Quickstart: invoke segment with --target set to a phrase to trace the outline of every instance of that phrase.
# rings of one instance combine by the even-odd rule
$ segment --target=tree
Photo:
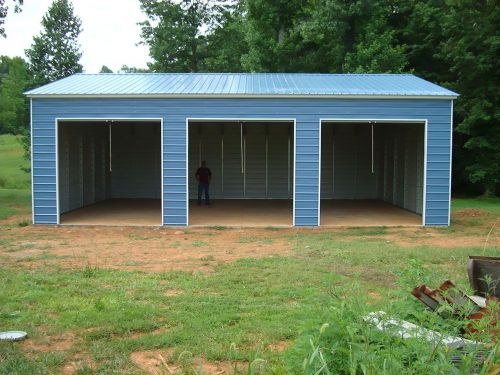
[[[113,72],[110,68],[105,65],[104,64],[101,68],[100,73],[113,73]]]
[[[34,85],[40,85],[60,79],[82,71],[82,66],[79,62],[81,56],[80,47],[78,43],[78,38],[81,31],[81,19],[74,15],[73,7],[69,0],[54,0],[42,20],[43,29],[40,35],[35,36],[31,48],[25,51],[29,62],[29,69],[34,81]]]
[[[443,21],[443,32],[445,36],[442,46],[441,58],[449,63],[453,80],[448,84],[462,95],[457,100],[455,112],[458,132],[465,136],[464,143],[465,152],[461,151],[466,159],[465,172],[470,181],[483,185],[485,195],[493,195],[500,181],[500,65],[499,61],[500,51],[500,8],[495,0],[449,0]]]
[[[3,55],[0,59],[0,66],[8,66],[6,73],[2,74],[0,84],[0,133],[22,134],[28,129],[29,117],[28,103],[27,99],[23,93],[29,85],[30,79],[25,61],[19,57],[10,58]]]
[[[148,45],[153,62],[149,66],[151,70],[159,72],[187,72],[210,71],[241,71],[241,55],[245,49],[245,40],[243,31],[241,4],[232,0],[224,0],[215,2],[207,0],[189,0],[175,1],[141,0],[141,8],[146,14],[148,19],[142,23],[142,43]]]
[[[154,71],[179,72],[195,72],[199,70],[199,62],[202,58],[206,43],[205,37],[202,33],[202,28],[209,20],[207,3],[201,0],[184,0],[177,2],[170,0],[163,1],[149,0],[141,0],[141,9],[146,13],[148,20],[141,23],[142,27],[142,38],[144,43],[149,45],[151,55],[153,62],[149,67]]]
[[[130,67],[126,65],[122,65],[122,66],[119,71],[119,73],[146,73],[151,71],[148,69],[134,67]]]
[[[261,72],[281,72],[303,70],[309,70],[304,65],[302,69],[297,69],[300,60],[307,59],[307,54],[300,53],[304,44],[300,33],[296,32],[302,19],[305,15],[309,1],[295,0],[246,0],[246,20],[245,35],[249,50],[242,58],[244,69],[248,71]]]
[[[244,9],[243,3],[238,3],[233,6],[226,6],[220,9],[215,16],[216,20],[212,28],[206,37],[206,54],[200,64],[201,71],[218,72],[240,72],[243,70],[242,63],[242,56],[248,53],[248,45],[246,41]]]
[[[6,0],[0,0],[0,36],[5,38],[6,36],[4,24],[5,24],[5,17],[6,19],[8,13],[9,7],[10,6],[6,5]],[[17,12],[16,13],[21,11],[21,7],[23,4],[24,0],[11,0],[14,5],[14,12]]]

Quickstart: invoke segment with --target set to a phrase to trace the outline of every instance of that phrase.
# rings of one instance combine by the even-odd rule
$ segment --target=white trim
[[[424,172],[423,191],[422,212],[422,226],[426,226],[426,202],[427,182],[427,158],[428,152],[427,148],[428,128],[428,120],[426,119],[424,124]]]
[[[102,122],[106,121],[129,122],[140,122],[151,121],[160,122],[161,132],[161,203],[162,209],[161,216],[161,226],[164,226],[163,211],[163,117],[153,118],[135,118],[101,117],[77,118],[73,117],[69,118],[55,117],[55,134],[56,140],[55,144],[56,170],[56,202],[57,220],[57,224],[60,224],[60,207],[59,184],[59,161],[58,138],[58,134],[59,122]]]
[[[185,142],[186,152],[185,156],[186,162],[185,160],[186,176],[185,188],[186,190],[186,226],[189,226],[189,119],[187,116],[186,118],[185,135],[186,139]]]
[[[295,171],[296,163],[296,118],[250,118],[240,117],[236,118],[212,117],[186,117],[186,193],[187,219],[189,216],[189,171],[188,169],[189,153],[188,143],[189,139],[189,121],[216,122],[293,122],[294,133],[294,137],[293,141],[294,145],[294,158],[293,162],[294,166],[293,179],[293,198],[292,221],[292,226],[295,226],[295,198],[296,190],[295,183],[296,169]],[[188,219],[186,225],[190,225]]]
[[[131,117],[124,118],[118,117],[85,117],[79,118],[71,117],[65,118],[67,117],[59,117],[55,119],[59,121],[70,122],[95,122],[112,121],[129,122],[133,122],[140,121],[138,122],[153,121],[159,121],[163,118],[155,117],[150,118],[148,117],[133,118]]]
[[[451,203],[452,181],[452,166],[453,144],[453,111],[454,103],[452,99],[451,104],[451,109],[450,130],[450,151],[449,172],[449,200],[448,221],[448,226],[452,225],[451,224]]]
[[[234,98],[251,99],[271,98],[280,99],[302,99],[306,98],[311,99],[381,99],[424,99],[445,100],[456,99],[458,95],[394,95],[342,94],[250,94],[122,94],[124,95],[116,94],[26,94],[30,98],[55,99],[146,99],[158,98],[165,99],[236,99]]]
[[[296,172],[297,156],[296,152],[297,142],[296,131],[297,133],[296,119],[294,119],[293,146],[293,181],[292,185],[293,193],[293,200],[292,205],[293,203],[292,216],[292,226],[295,227],[296,225]]]
[[[57,196],[56,205],[56,215],[57,213],[56,224],[59,225],[60,223],[60,208],[59,175],[59,141],[58,137],[59,129],[59,123],[57,117],[55,120],[55,157],[56,167],[55,165],[56,171],[56,198]]]
[[[320,140],[321,138],[321,130],[323,123],[342,122],[360,122],[367,123],[371,122],[392,123],[409,123],[424,124],[424,163],[422,209],[422,226],[426,225],[425,219],[426,217],[426,198],[427,176],[427,144],[428,124],[428,120],[424,118],[409,118],[397,119],[393,118],[389,119],[379,118],[374,119],[374,118],[319,118],[320,130]],[[319,171],[321,176],[321,152],[319,153]],[[318,185],[318,191],[320,200],[321,202],[321,185]],[[319,218],[322,212],[318,212]],[[320,177],[318,182],[322,182]]]
[[[32,211],[32,224],[35,224],[35,212],[34,181],[34,171],[33,164],[34,166],[33,147],[33,107],[32,98],[30,98],[30,149],[31,177],[31,189]]]
[[[320,119],[319,126],[319,163],[318,168],[319,166],[318,173],[318,215],[317,222],[318,227],[320,226],[321,222],[321,169],[322,163],[321,165],[322,159],[321,157],[322,153],[322,123]]]
[[[161,176],[161,226],[164,226],[164,166],[163,159],[164,151],[163,126],[164,118],[162,117],[160,121],[160,125],[161,147],[161,156],[160,160]]]
[[[204,117],[187,117],[186,120],[189,121],[217,122],[291,122],[295,121],[295,118],[253,118],[249,118],[235,117],[237,118],[211,117],[206,118]]]

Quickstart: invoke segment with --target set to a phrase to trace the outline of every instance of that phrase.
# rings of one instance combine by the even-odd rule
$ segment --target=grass
[[[217,265],[212,274],[176,271],[152,273],[102,269],[89,265],[81,269],[62,269],[50,264],[33,269],[3,268],[0,274],[0,282],[4,287],[0,289],[0,330],[13,329],[27,331],[34,342],[48,340],[55,345],[69,332],[77,337],[66,350],[28,352],[18,343],[0,343],[0,373],[56,373],[63,365],[84,357],[78,364],[81,373],[135,373],[138,368],[129,358],[134,351],[163,350],[172,349],[166,360],[177,364],[179,356],[202,357],[209,362],[236,360],[247,364],[258,358],[265,361],[265,373],[286,374],[313,373],[317,371],[316,356],[310,367],[302,368],[302,361],[312,355],[310,340],[322,348],[329,366],[336,366],[337,360],[343,365],[354,366],[345,356],[330,357],[327,349],[334,339],[348,346],[350,341],[366,347],[356,336],[349,340],[349,327],[374,341],[393,346],[387,355],[394,359],[406,358],[409,350],[429,350],[418,343],[405,344],[385,338],[369,329],[359,321],[360,314],[369,311],[385,310],[404,318],[415,320],[438,328],[443,324],[424,310],[408,293],[410,286],[425,283],[436,286],[445,276],[457,281],[463,288],[467,288],[465,260],[469,253],[498,254],[498,248],[462,248],[445,251],[423,246],[403,247],[377,237],[378,232],[368,232],[376,237],[346,242],[345,236],[336,237],[333,233],[312,231],[284,235],[293,245],[293,255],[239,260],[233,263]],[[283,353],[271,350],[270,344],[285,342],[289,348]],[[378,359],[375,346],[365,353],[376,364]],[[379,293],[380,299],[369,300],[369,292]],[[318,330],[325,323],[330,323],[321,335]],[[431,360],[431,370],[440,367]],[[166,294],[167,290],[176,290],[174,295]],[[208,254],[204,259],[213,260]]]
[[[19,138],[9,134],[0,134],[0,220],[16,215],[26,214],[30,212],[29,203],[30,205],[30,177],[27,168],[29,168],[29,162],[23,159],[23,150]]]
[[[0,189],[28,189],[30,186],[30,178],[28,173],[26,172],[29,167],[29,162],[23,158],[23,152],[19,137],[8,134],[0,134]]]
[[[488,197],[490,198],[483,197],[474,199],[466,198],[458,198],[452,200],[452,209],[455,210],[469,209],[471,208],[483,210],[500,216],[500,197]]]
[[[56,261],[60,256],[51,253],[46,240],[58,239],[56,233],[49,228],[26,232],[24,219],[17,220],[14,225],[0,225],[0,330],[23,330],[28,332],[31,344],[0,342],[0,374],[59,374],[64,366],[75,366],[78,374],[134,374],[143,372],[131,358],[131,353],[161,350],[171,368],[183,364],[176,373],[196,374],[193,358],[202,358],[208,363],[227,362],[254,366],[248,373],[297,374],[354,373],[381,373],[394,374],[417,373],[472,373],[470,366],[458,370],[449,365],[451,353],[417,340],[404,341],[376,331],[360,319],[366,312],[383,310],[392,315],[447,333],[457,333],[461,327],[460,323],[446,321],[426,311],[408,292],[412,287],[424,283],[434,287],[448,277],[467,290],[466,259],[469,254],[499,255],[500,250],[482,241],[490,228],[485,225],[488,216],[475,217],[461,216],[450,229],[418,230],[407,234],[403,230],[384,228],[354,228],[332,231],[294,231],[269,227],[268,235],[257,236],[241,235],[231,247],[236,247],[251,243],[270,244],[277,238],[293,246],[289,255],[242,259],[229,263],[218,263],[211,252],[209,235],[188,242],[172,241],[170,248],[180,247],[204,253],[200,260],[212,266],[212,272],[177,271],[147,272],[101,268],[91,265],[61,268]],[[479,239],[477,245],[452,249],[438,246],[400,245],[392,238],[419,239],[435,233],[445,236],[472,234]],[[0,219],[30,212],[30,202],[28,189],[0,189]],[[458,199],[453,201],[454,212],[470,208],[488,211],[497,219],[500,215],[500,199]],[[146,249],[154,238],[138,229],[128,236],[128,241],[143,241]],[[0,166],[0,174],[11,188],[24,179],[23,174],[6,173]],[[36,264],[24,266],[26,258],[13,262],[8,260],[26,251]],[[232,233],[230,228],[214,227],[220,237]],[[141,266],[140,262],[123,259],[122,266]],[[186,237],[193,231],[183,230]],[[272,349],[281,345],[284,351]]]

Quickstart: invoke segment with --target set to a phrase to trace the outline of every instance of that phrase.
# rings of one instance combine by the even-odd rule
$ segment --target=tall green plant
[[[0,133],[22,134],[27,131],[29,119],[28,102],[23,93],[25,89],[29,86],[30,78],[25,61],[19,57],[10,58],[3,55],[0,59],[0,65],[5,66],[6,73],[0,75]]]
[[[72,3],[68,0],[54,0],[42,20],[43,31],[34,38],[31,48],[25,51],[29,64],[29,70],[33,78],[33,82],[35,86],[40,85],[60,79],[82,71],[82,66],[79,62],[82,54],[78,42],[78,37],[82,30],[80,18],[75,15]]]

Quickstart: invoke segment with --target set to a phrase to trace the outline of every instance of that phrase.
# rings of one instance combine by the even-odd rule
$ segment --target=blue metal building
[[[317,226],[323,224],[322,202],[329,200],[332,208],[339,200],[378,200],[421,216],[421,225],[450,225],[450,204],[453,100],[458,94],[411,75],[369,74],[202,74],[78,74],[27,92],[31,103],[33,222],[37,224],[59,224],[66,213],[113,199],[157,199],[161,212],[158,224],[176,226],[191,225],[189,199],[196,198],[196,185],[192,176],[201,159],[208,159],[214,173],[212,196],[217,199],[266,200],[290,200],[290,224],[297,226]]]

